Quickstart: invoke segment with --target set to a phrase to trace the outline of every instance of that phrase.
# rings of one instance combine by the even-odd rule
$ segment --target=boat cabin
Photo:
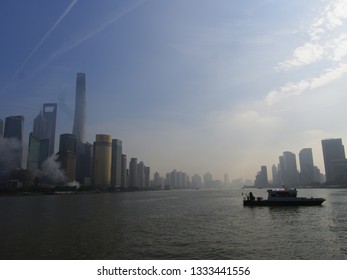
[[[270,189],[266,192],[268,192],[268,199],[288,198],[293,198],[297,197],[297,190],[295,189],[282,188],[278,189]]]

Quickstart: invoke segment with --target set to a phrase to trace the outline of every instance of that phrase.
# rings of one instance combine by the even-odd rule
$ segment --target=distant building
[[[297,186],[299,182],[298,179],[298,173],[296,161],[296,157],[294,153],[287,151],[283,153],[283,159],[282,163],[281,170],[282,183],[289,186]]]
[[[121,173],[121,188],[127,188],[128,186],[128,177],[127,170],[128,172],[127,165],[127,156],[124,154],[122,154],[122,158]]]
[[[110,187],[111,179],[111,173],[112,151],[112,140],[110,135],[98,134],[96,136],[96,140],[94,143],[94,158],[93,156],[94,162],[94,182],[95,186],[100,188],[104,190],[108,189]]]
[[[205,187],[209,187],[213,186],[213,178],[211,173],[208,172],[204,174],[204,185]]]
[[[54,154],[55,144],[56,121],[57,115],[57,104],[55,103],[46,103],[44,104],[43,105],[43,109],[39,114],[34,120],[33,131],[33,136],[40,140],[47,139],[48,141],[49,148],[48,149],[48,153],[47,157],[52,155]]]
[[[314,170],[314,166],[312,149],[310,148],[304,148],[299,152],[300,172],[300,183],[304,185],[306,185],[314,182],[315,181]]]
[[[141,162],[137,164],[137,187],[142,189],[143,188],[145,187],[145,167],[143,162],[141,160]]]
[[[23,146],[23,139],[24,121],[24,117],[22,116],[12,116],[6,118],[5,121],[4,138],[13,139],[18,143],[16,150],[12,152],[14,152],[14,157],[13,162],[15,167],[18,168],[22,168]]]
[[[3,129],[4,123],[2,119],[0,119],[0,137],[3,137]]]
[[[58,160],[61,164],[61,167],[64,172],[66,179],[68,182],[72,182],[76,180],[76,159],[77,141],[76,136],[72,134],[61,134],[60,137],[58,156]]]
[[[267,167],[265,166],[261,166],[261,170],[257,173],[256,178],[254,184],[257,187],[267,187],[269,185],[267,171]]]
[[[91,184],[91,180],[93,176],[92,174],[93,158],[93,145],[87,142],[85,143],[80,142],[76,140],[76,148],[77,146],[76,153],[76,181],[77,181],[83,185],[89,185]]]
[[[192,179],[192,187],[197,188],[201,188],[202,186],[202,179],[200,175],[196,174],[194,175],[193,175],[191,179]]]
[[[47,159],[49,151],[49,139],[43,139],[41,140],[36,137],[35,137],[33,133],[30,133],[29,138],[28,156],[27,159],[27,169],[34,172],[40,170],[41,168],[42,163]]]
[[[132,188],[137,188],[138,186],[138,181],[137,176],[138,178],[137,166],[138,166],[137,162],[137,158],[131,158],[129,165],[129,187]]]
[[[112,142],[112,154],[111,173],[111,186],[117,188],[121,187],[122,181],[122,141],[117,139],[113,139]]]
[[[76,137],[78,142],[86,143],[86,140],[86,86],[86,74],[84,73],[77,73],[76,84],[75,110],[73,128],[72,135],[73,133]]]
[[[146,166],[144,168],[144,187],[148,189],[150,186],[150,167]]]
[[[324,162],[326,178],[326,182],[331,183],[335,183],[337,179],[337,175],[336,170],[333,169],[341,164],[339,163],[335,163],[334,165],[334,161],[340,161],[345,159],[345,152],[343,144],[341,139],[325,139],[327,140],[322,140],[322,146]]]

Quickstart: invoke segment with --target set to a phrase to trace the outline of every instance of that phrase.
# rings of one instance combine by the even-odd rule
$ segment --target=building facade
[[[113,139],[112,142],[112,153],[111,174],[111,186],[115,188],[120,188],[122,183],[122,141],[117,139]]]
[[[73,129],[72,133],[76,136],[78,142],[80,142],[85,143],[86,141],[86,123],[85,125],[86,119],[86,74],[84,73],[77,73],[76,84],[75,110],[74,117]]]
[[[337,178],[336,170],[334,170],[334,166],[339,165],[341,164],[335,163],[345,159],[345,152],[344,147],[342,143],[342,139],[326,139],[321,141],[322,145],[323,154],[325,170],[326,178],[326,182],[329,183],[335,183],[335,182]]]
[[[110,135],[97,134],[94,144],[93,155],[94,153],[93,159],[94,165],[93,163],[94,171],[94,185],[99,188],[105,190],[109,188],[111,183],[111,173],[112,151],[112,139]]]
[[[33,136],[40,140],[47,139],[48,139],[48,145],[49,143],[48,151],[48,155],[47,157],[52,155],[53,153],[54,155],[55,143],[56,122],[57,114],[57,104],[55,103],[46,103],[44,104],[43,105],[43,109],[39,114],[34,120],[33,131]]]
[[[10,116],[5,119],[4,138],[12,139],[16,141],[17,145],[13,145],[13,157],[13,164],[15,168],[22,168],[23,148],[23,141],[24,121],[24,117],[22,116]]]

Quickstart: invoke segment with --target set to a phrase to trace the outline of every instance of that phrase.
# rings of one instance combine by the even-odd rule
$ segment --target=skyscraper
[[[4,136],[3,135],[3,126],[4,124],[2,119],[0,119],[0,137]]]
[[[4,138],[11,138],[16,139],[17,142],[18,140],[18,148],[14,152],[14,156],[15,158],[13,160],[14,166],[18,168],[22,168],[23,143],[23,137],[24,121],[24,117],[22,116],[13,116],[5,118],[5,121]]]
[[[324,162],[326,177],[326,181],[329,182],[334,182],[336,178],[334,167],[334,164],[338,163],[338,161],[342,161],[345,160],[345,152],[343,144],[341,139],[325,139],[327,140],[322,140],[322,146]]]
[[[300,172],[300,182],[303,184],[307,184],[311,183],[315,181],[314,174],[314,169],[313,156],[312,149],[310,148],[304,148],[299,152]]]
[[[110,135],[98,134],[96,136],[96,140],[94,143],[94,185],[105,190],[110,186],[111,180],[111,173],[112,151],[112,139]]]
[[[122,141],[117,139],[112,139],[112,155],[111,174],[111,186],[114,187],[119,188],[121,185],[121,181],[122,153]]]
[[[294,186],[298,185],[298,174],[296,161],[296,157],[294,153],[287,151],[283,153],[283,169],[281,166],[281,173],[284,185],[290,185]]]
[[[137,176],[138,178],[137,171],[137,158],[131,158],[129,165],[129,187],[132,188],[136,188],[137,186]]]
[[[30,133],[29,140],[29,144],[27,162],[27,169],[31,171],[36,171],[40,169],[42,164],[44,160],[46,160],[48,156],[49,144],[49,140],[47,139],[43,139],[41,140],[36,137],[35,137],[33,133]]]
[[[76,137],[78,142],[86,143],[86,129],[85,125],[86,117],[86,77],[85,73],[77,73],[76,84],[75,110],[73,128],[73,132],[72,132]]]
[[[128,187],[128,183],[127,168],[127,156],[124,154],[122,154],[122,158],[121,173],[121,188],[126,188]]]
[[[77,146],[76,139],[75,135],[71,134],[61,134],[60,137],[58,159],[61,164],[61,167],[64,171],[66,178],[67,181],[70,182],[74,181],[76,177],[76,152]]]
[[[43,104],[43,111],[34,119],[33,134],[38,140],[48,139],[48,146],[49,144],[48,152],[48,156],[50,156],[54,154],[55,142],[56,120],[57,114],[57,104],[55,103],[47,103]]]

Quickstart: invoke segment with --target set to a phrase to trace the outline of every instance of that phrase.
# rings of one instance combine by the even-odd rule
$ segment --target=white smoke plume
[[[63,183],[66,181],[66,177],[63,170],[61,168],[60,162],[57,161],[57,157],[56,155],[52,155],[43,162],[41,166],[41,176],[44,177],[53,183]]]

